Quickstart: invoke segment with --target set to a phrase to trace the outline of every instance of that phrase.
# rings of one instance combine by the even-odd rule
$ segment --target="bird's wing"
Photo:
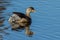
[[[20,12],[13,12],[13,14],[15,14],[19,16],[20,18],[24,18],[25,16],[25,14]]]
[[[26,23],[28,21],[24,18],[20,19],[22,20],[17,21],[17,23]]]
[[[27,22],[27,21],[24,17],[23,19],[22,17],[21,22]]]

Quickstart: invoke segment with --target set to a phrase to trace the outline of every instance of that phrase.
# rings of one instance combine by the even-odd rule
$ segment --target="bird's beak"
[[[32,12],[37,12],[34,10],[32,10]]]

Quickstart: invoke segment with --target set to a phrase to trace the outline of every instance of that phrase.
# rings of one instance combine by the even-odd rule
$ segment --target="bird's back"
[[[13,14],[15,14],[19,16],[20,18],[24,18],[27,19],[28,23],[27,25],[31,25],[32,21],[31,23],[31,18],[30,18],[23,13],[19,12],[13,12]]]
[[[19,16],[20,18],[24,18],[25,16],[26,15],[20,12],[13,12],[13,14],[15,14]]]

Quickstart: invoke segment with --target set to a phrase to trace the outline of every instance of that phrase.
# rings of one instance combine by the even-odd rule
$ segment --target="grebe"
[[[30,31],[30,26],[32,22],[31,19],[30,13],[34,12],[36,10],[32,7],[29,7],[28,9],[27,7],[26,14],[24,14],[20,12],[13,12],[13,14],[9,19],[10,24],[12,25],[12,29],[16,29],[20,27],[21,28],[23,28],[24,27],[26,31],[25,31],[27,35],[32,35],[33,33],[34,32]]]

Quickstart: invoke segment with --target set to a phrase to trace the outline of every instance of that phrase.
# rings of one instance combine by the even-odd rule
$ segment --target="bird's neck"
[[[30,17],[30,13],[28,12],[26,12],[26,16]]]

